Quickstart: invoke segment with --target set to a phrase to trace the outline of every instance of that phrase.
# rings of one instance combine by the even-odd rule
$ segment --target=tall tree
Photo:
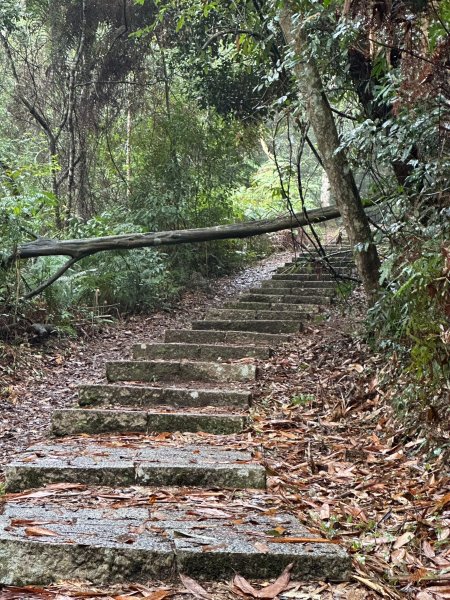
[[[376,247],[373,242],[369,222],[364,211],[352,171],[344,153],[340,148],[339,136],[334,118],[315,59],[309,49],[308,38],[302,26],[302,14],[297,8],[298,2],[286,2],[280,13],[280,24],[286,40],[294,54],[293,69],[298,82],[300,96],[304,104],[307,117],[313,129],[326,173],[351,244],[354,248],[355,261],[366,292],[371,302],[375,299],[379,286],[379,269],[380,263]]]

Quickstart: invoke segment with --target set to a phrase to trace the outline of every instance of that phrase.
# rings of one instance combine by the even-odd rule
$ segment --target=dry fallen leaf
[[[394,545],[394,549],[398,549],[410,542],[414,537],[414,533],[412,532],[406,532],[400,536],[396,541]]]
[[[290,573],[293,567],[293,563],[290,563],[285,569],[278,579],[272,584],[257,591],[246,579],[239,575],[235,576],[232,583],[232,590],[236,589],[238,593],[241,592],[245,595],[250,595],[256,598],[266,600],[273,600],[278,594],[287,589],[290,579]]]
[[[48,529],[42,527],[36,526],[32,526],[34,527],[27,527],[25,530],[25,534],[28,536],[37,536],[35,537],[44,536],[52,537],[54,536],[58,536],[59,534]]]
[[[185,575],[180,574],[180,579],[183,584],[187,590],[187,591],[191,592],[194,596],[203,600],[212,600],[212,595],[208,592],[197,582],[193,579]]]

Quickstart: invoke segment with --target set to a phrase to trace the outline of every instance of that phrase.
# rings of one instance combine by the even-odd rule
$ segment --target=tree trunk
[[[159,247],[163,245],[177,245],[185,243],[195,243],[226,239],[244,238],[301,226],[310,223],[318,223],[341,217],[336,207],[329,207],[325,209],[317,209],[304,213],[290,214],[271,219],[257,220],[234,224],[193,229],[143,233],[132,233],[106,237],[63,240],[42,238],[20,245],[14,255],[10,256],[3,261],[3,266],[8,266],[17,259],[28,259],[43,256],[69,256],[76,260],[100,252],[133,249],[147,247]]]
[[[288,5],[281,11],[280,25],[287,42],[295,52],[297,61],[294,67],[294,72],[298,80],[307,115],[316,137],[317,144],[337,207],[341,214],[350,243],[354,249],[355,261],[369,301],[373,302],[379,287],[379,268],[380,264],[376,248],[373,242],[369,223],[364,211],[355,181],[348,162],[343,152],[339,150],[339,138],[332,111],[324,91],[320,74],[313,56],[305,56],[308,46],[307,34],[302,30],[298,14]]]

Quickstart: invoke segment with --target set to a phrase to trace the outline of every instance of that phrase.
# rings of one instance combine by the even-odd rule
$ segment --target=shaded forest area
[[[2,266],[0,273],[0,356],[7,344],[22,344],[31,323],[49,324],[72,336],[82,325],[99,326],[118,314],[168,307],[186,286],[203,286],[209,278],[230,272],[271,252],[271,241],[262,236],[198,243],[92,253],[68,263],[64,254],[20,259],[19,247],[68,240],[205,228],[302,212],[306,225],[295,222],[295,238],[317,247],[323,231],[307,221],[307,211],[323,207],[340,212],[369,301],[365,338],[388,358],[382,376],[394,386],[396,408],[412,429],[421,424],[434,433],[436,454],[448,446],[450,355],[449,136],[450,4],[448,0],[360,1],[195,0],[169,1],[5,0],[0,7],[0,46],[2,73],[0,88],[0,219]],[[374,205],[368,216],[363,203]]]

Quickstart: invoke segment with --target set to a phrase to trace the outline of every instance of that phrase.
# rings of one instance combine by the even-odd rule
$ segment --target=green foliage
[[[291,405],[296,406],[305,406],[314,402],[315,398],[316,397],[312,394],[300,394],[293,396],[290,401]]]

